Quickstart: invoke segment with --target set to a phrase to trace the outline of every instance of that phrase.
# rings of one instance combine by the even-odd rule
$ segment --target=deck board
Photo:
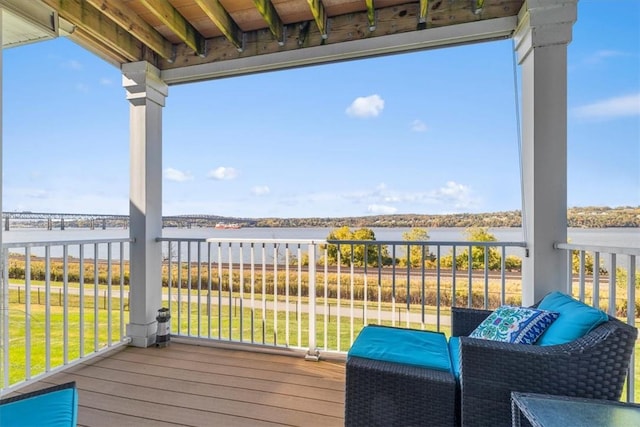
[[[313,362],[295,357],[176,343],[172,343],[167,348],[130,348],[99,357],[30,386],[24,391],[75,380],[79,391],[79,409],[78,424],[82,426],[121,426],[170,425],[205,426],[217,425],[234,426],[272,426],[276,425],[315,426],[340,426],[344,424],[344,363],[327,361]]]

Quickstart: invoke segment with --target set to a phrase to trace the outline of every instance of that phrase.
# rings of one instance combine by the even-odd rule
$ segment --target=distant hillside
[[[497,227],[521,227],[521,211],[508,211],[491,213],[469,214],[433,215],[413,214],[377,215],[354,217],[316,218],[246,218],[199,215],[188,215],[172,218],[183,218],[183,220],[172,223],[165,218],[165,226],[184,226],[185,221],[196,227],[213,227],[218,222],[238,223],[245,227],[327,227],[331,228],[343,226],[356,227],[421,227],[426,228],[449,227],[470,227],[474,226]],[[640,227],[640,206],[638,207],[584,207],[568,209],[568,226],[578,228]]]

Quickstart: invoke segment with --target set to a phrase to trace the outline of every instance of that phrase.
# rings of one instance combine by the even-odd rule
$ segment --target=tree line
[[[521,210],[474,214],[468,213],[441,215],[412,214],[376,215],[358,217],[312,218],[266,218],[256,219],[254,223],[248,226],[265,227],[321,227],[332,228],[344,226],[353,227],[416,227],[427,228],[450,227],[466,228],[473,227],[522,227],[522,221]],[[626,227],[640,227],[640,207],[575,207],[567,210],[567,226],[574,228],[603,228]]]

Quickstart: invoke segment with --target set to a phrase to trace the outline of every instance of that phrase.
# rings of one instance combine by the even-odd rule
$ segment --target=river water
[[[164,228],[161,237],[174,238],[208,238],[273,239],[325,239],[334,228],[253,228],[231,229],[197,228]],[[5,243],[16,242],[34,242],[68,240],[108,239],[129,237],[129,230],[125,229],[85,229],[67,228],[66,230],[18,229],[3,231],[2,238]],[[615,228],[593,229],[570,228],[567,233],[570,243],[620,247],[640,247],[640,228]],[[465,228],[432,228],[427,230],[431,241],[462,241],[466,240],[464,233]],[[487,230],[502,242],[520,242],[524,240],[522,228],[490,228]],[[372,228],[378,241],[402,241],[402,234],[411,228]]]
[[[171,238],[215,238],[252,239],[258,241],[262,239],[305,240],[324,240],[334,228],[253,228],[231,229],[197,228],[165,228],[162,233],[162,237]],[[3,232],[3,243],[30,242],[74,241],[123,238],[129,237],[128,229],[86,229],[68,228],[64,230],[18,229]],[[621,228],[587,229],[569,228],[568,237],[570,243],[615,247],[640,247],[640,228]],[[430,242],[446,242],[465,241],[465,228],[433,228],[428,230]],[[490,228],[487,230],[501,242],[520,242],[524,241],[522,228]],[[372,228],[378,241],[401,241],[403,233],[411,228]],[[507,255],[523,256],[523,248],[507,248]],[[62,257],[62,250],[60,246],[51,248],[51,257]],[[31,254],[42,257],[45,250],[41,247],[32,247]],[[93,258],[93,245],[85,245],[85,257]],[[112,245],[112,259],[119,259],[119,245]],[[69,255],[77,257],[79,253],[78,246],[69,246]],[[107,258],[106,245],[100,245],[99,258]],[[627,263],[626,257],[620,257],[619,265],[624,267]],[[449,253],[450,248],[444,245],[441,249],[443,255]],[[124,258],[128,259],[128,246],[125,246]],[[607,268],[608,260],[606,255],[603,260]]]

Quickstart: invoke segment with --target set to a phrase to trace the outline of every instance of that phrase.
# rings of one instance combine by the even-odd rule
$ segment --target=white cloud
[[[231,180],[235,179],[238,175],[238,171],[231,167],[222,167],[222,166],[210,171],[207,175],[208,178],[216,180]]]
[[[623,117],[636,116],[640,115],[640,93],[630,95],[615,97],[578,107],[573,109],[573,113],[577,116],[583,118],[590,118],[609,119]]]
[[[398,209],[394,207],[384,205],[372,204],[367,207],[367,211],[374,214],[380,214],[385,215],[394,214],[396,213]]]
[[[77,83],[75,86],[75,88],[78,92],[85,93],[85,94],[89,92],[89,87],[87,84],[81,83]]]
[[[63,63],[62,66],[64,68],[74,70],[79,70],[83,69],[83,64],[76,60],[71,59],[73,60],[68,60]]]
[[[163,172],[164,178],[169,181],[179,182],[183,182],[188,181],[193,179],[193,175],[189,172],[185,172],[172,168],[166,168]]]
[[[270,190],[268,186],[256,186],[251,189],[252,194],[259,196],[266,195],[270,193]]]
[[[600,63],[609,58],[622,56],[626,56],[627,54],[623,52],[614,50],[600,50],[595,52],[590,56],[585,59],[585,62],[589,64],[596,64]]]
[[[427,125],[422,121],[417,119],[412,122],[411,126],[411,130],[415,132],[425,132],[428,130]]]
[[[113,84],[113,82],[111,79],[104,77],[102,78],[100,78],[99,83],[104,86],[109,86]]]
[[[459,209],[465,209],[474,207],[477,201],[473,198],[471,189],[467,186],[453,181],[448,181],[446,184],[435,192],[434,196],[442,202],[453,205],[454,208]]]
[[[360,97],[356,98],[346,110],[346,114],[352,117],[366,118],[379,116],[384,108],[384,100],[379,95],[375,94],[365,97]]]

